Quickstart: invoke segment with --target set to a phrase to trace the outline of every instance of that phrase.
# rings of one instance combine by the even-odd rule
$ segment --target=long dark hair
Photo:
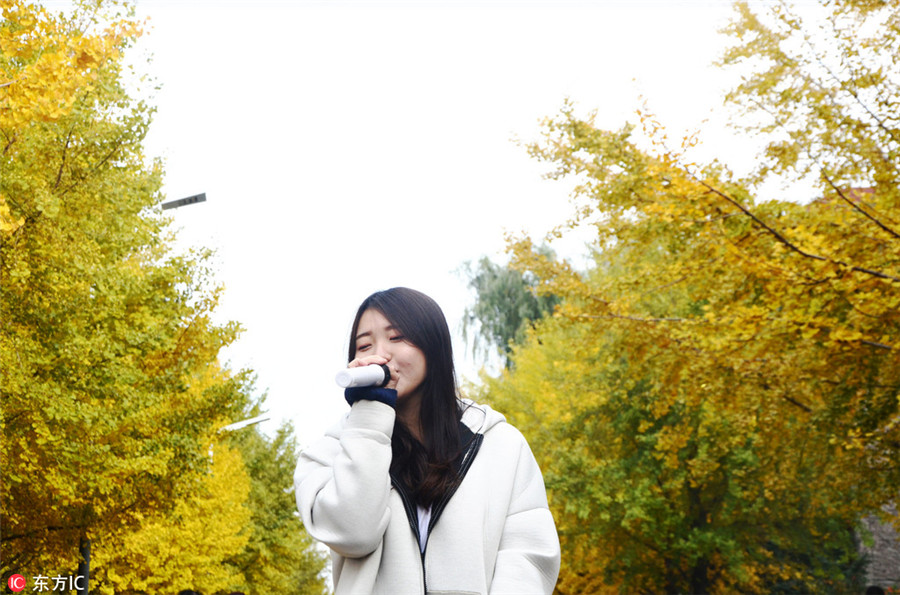
[[[419,505],[426,506],[439,499],[455,486],[457,479],[454,462],[461,449],[458,426],[461,415],[459,406],[450,332],[443,312],[435,301],[419,291],[402,287],[397,287],[372,294],[360,305],[352,326],[348,354],[348,362],[356,357],[356,337],[361,317],[367,309],[377,310],[402,334],[407,341],[422,351],[426,362],[426,373],[422,388],[420,415],[424,444],[418,442],[398,417],[393,429],[391,473],[412,493]]]

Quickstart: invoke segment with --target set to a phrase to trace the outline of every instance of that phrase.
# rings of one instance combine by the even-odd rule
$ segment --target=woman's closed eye
[[[405,337],[401,335],[396,335],[398,336],[390,337],[390,341],[395,342],[400,342],[405,341]]]
[[[371,344],[363,344],[365,345],[361,345],[357,346],[356,351],[359,352],[368,350],[371,346]]]

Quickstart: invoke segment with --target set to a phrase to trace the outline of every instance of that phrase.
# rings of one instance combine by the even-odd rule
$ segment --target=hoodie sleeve
[[[374,551],[380,543],[390,520],[388,501],[390,489],[389,470],[392,456],[391,439],[395,416],[394,408],[382,402],[364,399],[355,402],[340,427],[328,432],[325,437],[301,453],[294,477],[295,492],[299,511],[305,527],[310,534],[342,556],[350,558],[362,557]]]
[[[558,577],[561,555],[556,527],[548,506],[545,487],[539,467],[525,439],[521,436],[521,446],[519,451],[512,496],[501,538],[490,590],[490,594],[515,594],[552,593]]]

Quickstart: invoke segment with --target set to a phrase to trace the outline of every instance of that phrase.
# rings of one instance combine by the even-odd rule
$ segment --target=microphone
[[[385,364],[372,364],[370,365],[344,369],[337,373],[335,380],[339,386],[345,388],[374,386],[383,387],[387,385],[391,378],[390,370]]]

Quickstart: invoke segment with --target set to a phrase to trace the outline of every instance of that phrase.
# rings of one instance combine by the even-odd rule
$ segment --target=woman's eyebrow
[[[365,337],[372,336],[372,331],[366,331],[357,335],[355,339],[357,341]],[[384,331],[387,332],[397,331],[398,329],[392,325],[387,325],[389,326],[384,327]]]

